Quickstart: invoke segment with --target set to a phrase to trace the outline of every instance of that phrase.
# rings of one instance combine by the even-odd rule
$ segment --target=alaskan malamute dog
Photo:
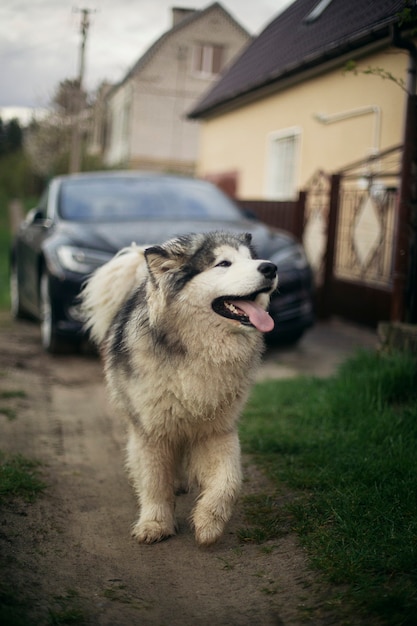
[[[144,248],[132,246],[122,251],[93,275],[82,293],[83,305],[92,339],[98,344],[103,358],[107,385],[115,405],[128,420],[127,467],[139,500],[140,516],[133,528],[133,535],[139,542],[152,543],[175,534],[174,502],[177,489],[197,484],[200,493],[191,517],[197,544],[210,545],[220,537],[229,518],[241,484],[240,448],[237,431],[237,420],[246,398],[263,350],[262,332],[272,330],[273,321],[266,311],[270,295],[277,286],[277,267],[269,261],[256,259],[249,234],[236,235],[220,232],[179,236],[163,244]]]

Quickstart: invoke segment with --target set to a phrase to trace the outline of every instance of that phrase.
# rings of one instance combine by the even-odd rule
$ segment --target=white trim
[[[333,114],[316,113],[312,116],[319,122],[326,125],[365,115],[371,114],[375,115],[373,138],[373,144],[370,151],[371,154],[378,154],[380,151],[381,127],[381,107],[377,105],[367,105]]]

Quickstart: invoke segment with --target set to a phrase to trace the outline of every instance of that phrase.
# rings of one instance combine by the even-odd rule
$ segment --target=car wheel
[[[11,314],[14,319],[23,319],[27,317],[27,315],[21,305],[20,298],[20,293],[18,277],[18,273],[15,261],[11,266],[10,271],[10,294],[11,310]]]
[[[43,348],[47,351],[53,354],[58,354],[68,352],[69,344],[57,335],[55,324],[53,304],[50,296],[49,279],[47,272],[44,271],[41,276],[40,285],[40,302],[41,324],[41,339]]]

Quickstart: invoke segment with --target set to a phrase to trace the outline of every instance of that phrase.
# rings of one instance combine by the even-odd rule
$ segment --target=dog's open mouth
[[[254,301],[259,292],[250,295],[242,297],[231,296],[217,298],[213,301],[212,306],[214,312],[226,318],[237,321],[243,325],[252,326],[263,332],[268,332],[272,330],[274,326],[274,322],[270,315],[258,304]]]

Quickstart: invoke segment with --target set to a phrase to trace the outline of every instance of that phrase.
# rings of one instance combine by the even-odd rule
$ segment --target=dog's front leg
[[[137,494],[140,506],[140,513],[139,518],[132,530],[132,535],[141,543],[154,543],[175,534],[174,507],[174,451],[165,440],[153,442],[132,427],[130,434],[127,449],[127,466]]]
[[[192,473],[201,487],[202,491],[192,515],[192,521],[194,526],[196,541],[201,545],[209,545],[215,542],[221,535],[227,522],[231,516],[234,503],[240,490],[241,480],[240,447],[237,433],[228,433],[221,435],[216,435],[198,443],[192,451],[190,468]]]

